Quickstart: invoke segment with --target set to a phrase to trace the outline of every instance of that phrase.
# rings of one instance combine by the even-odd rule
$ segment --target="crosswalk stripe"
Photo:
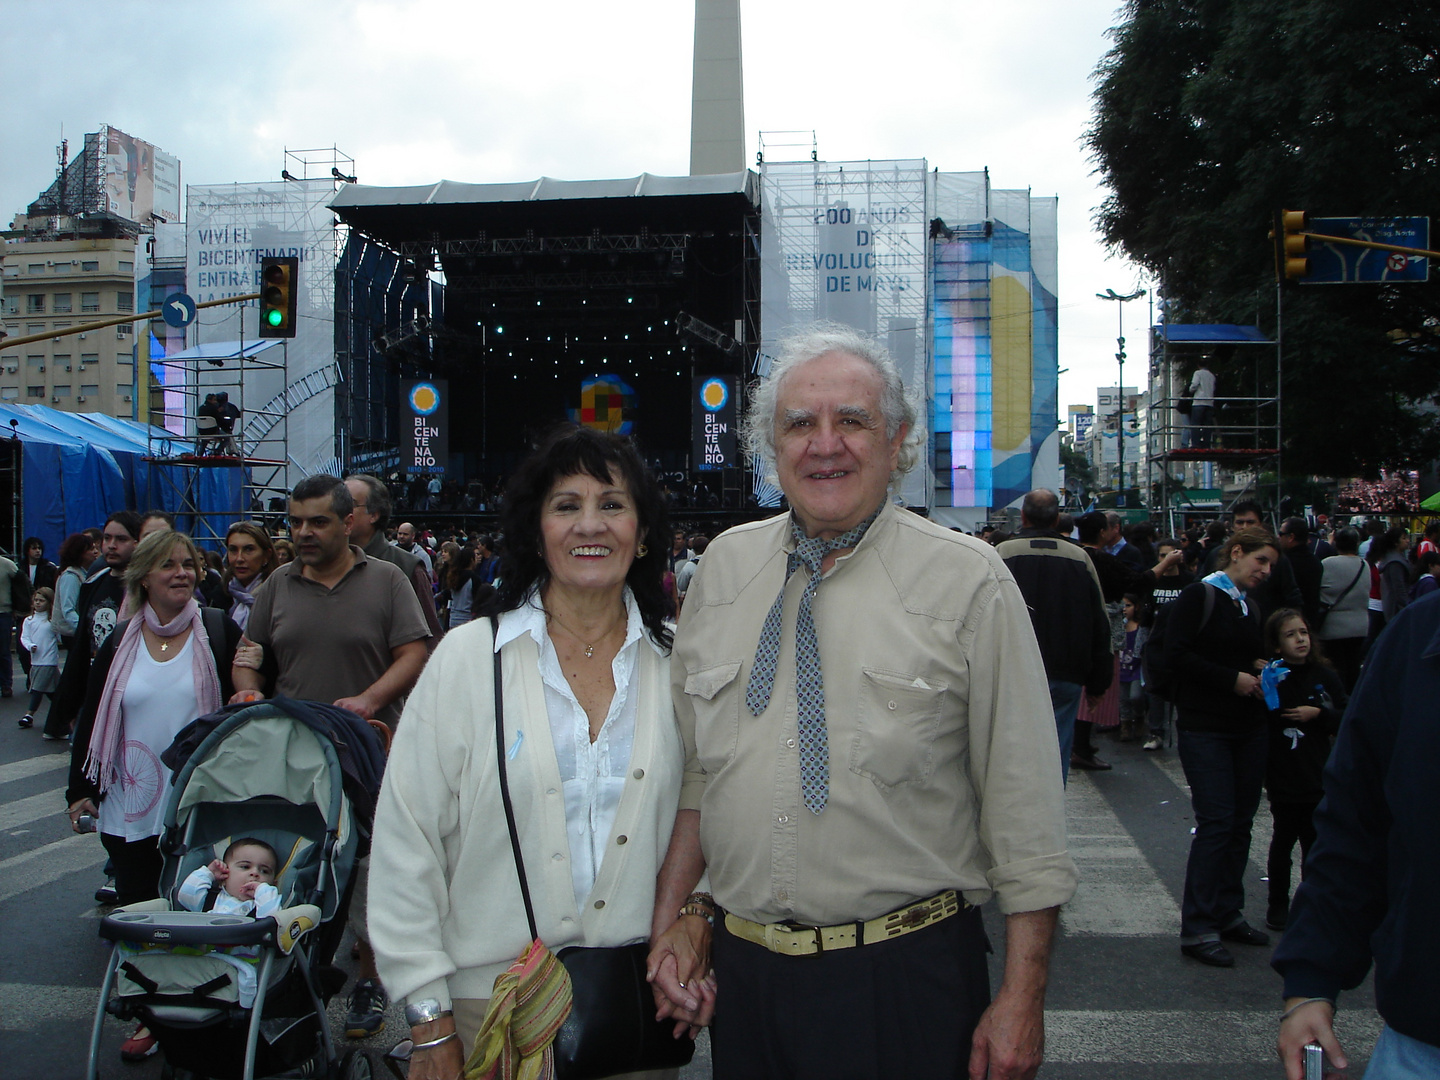
[[[1106,1063],[1221,1066],[1225,1064],[1276,1063],[1276,1076],[1279,1070],[1275,1047],[1279,1012],[1275,1011],[1187,1011],[1047,1010],[1045,1017],[1046,1063]],[[1353,1054],[1371,1047],[1382,1028],[1379,1016],[1370,1010],[1343,1010],[1336,1016],[1336,1032],[1344,1047]]]
[[[0,784],[6,783],[69,767],[71,757],[61,754],[43,755],[0,765]]]
[[[73,835],[0,861],[0,904],[14,897],[58,880],[74,872],[101,866],[108,856],[95,834]]]
[[[1072,773],[1066,795],[1068,848],[1079,869],[1080,883],[1075,895],[1062,910],[1061,921],[1066,935],[1131,937],[1174,934],[1181,918],[1178,906],[1151,863],[1146,858],[1097,788],[1097,782],[1086,773]]]
[[[0,1031],[33,1033],[43,1022],[64,1021],[77,1039],[82,1037],[81,1032],[88,1033],[97,1004],[99,986],[88,987],[0,982]]]
[[[64,812],[64,788],[57,788],[55,790],[8,802],[0,806],[0,831],[8,831],[53,816],[58,816]]]

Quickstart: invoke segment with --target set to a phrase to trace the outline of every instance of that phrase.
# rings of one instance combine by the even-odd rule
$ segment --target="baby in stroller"
[[[267,842],[251,837],[245,837],[231,842],[222,858],[200,867],[187,876],[176,895],[180,904],[189,911],[215,911],[226,914],[252,915],[258,918],[270,916],[281,908],[281,896],[274,884],[278,862],[275,851]]]

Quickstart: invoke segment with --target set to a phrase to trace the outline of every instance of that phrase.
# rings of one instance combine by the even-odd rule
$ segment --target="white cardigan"
[[[492,632],[484,618],[449,631],[431,657],[407,702],[391,750],[376,815],[369,875],[368,929],[381,978],[392,997],[439,1000],[445,1009],[454,998],[490,998],[495,978],[513,962],[530,940],[500,793],[493,721]],[[639,648],[636,675],[638,698],[637,728],[631,763],[606,856],[584,911],[576,911],[570,868],[563,791],[551,738],[536,643],[527,633],[501,647],[508,782],[540,937],[553,951],[570,945],[615,946],[649,938],[656,879],[668,845],[678,804],[683,754],[669,689],[669,660],[650,648]]]

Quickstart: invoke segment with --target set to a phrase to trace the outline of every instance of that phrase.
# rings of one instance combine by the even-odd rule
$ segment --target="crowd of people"
[[[67,537],[53,565],[37,540],[0,572],[29,582],[30,612],[19,632],[32,693],[23,728],[50,695],[42,737],[72,742],[67,811],[77,832],[97,827],[111,863],[97,899],[125,905],[157,896],[162,865],[158,840],[170,774],[160,757],[183,725],[226,704],[283,696],[338,705],[394,731],[368,862],[358,871],[348,910],[359,968],[344,1022],[351,1038],[380,1032],[391,994],[406,1001],[411,1078],[450,1080],[530,1059],[543,1074],[553,1043],[530,1037],[557,1001],[572,1007],[554,955],[569,946],[641,950],[657,1014],[681,1038],[711,1025],[715,1076],[1034,1075],[1042,1057],[1044,986],[1057,915],[1078,881],[1065,841],[1064,790],[1072,769],[1106,773],[1097,734],[1179,754],[1195,814],[1178,935],[1182,956],[1214,968],[1236,965],[1229,946],[1270,944],[1245,918],[1243,880],[1259,798],[1268,793],[1274,820],[1266,926],[1302,943],[1332,939],[1327,893],[1304,885],[1292,906],[1293,854],[1327,853],[1322,780],[1350,694],[1384,699],[1365,670],[1387,660],[1388,627],[1438,587],[1440,524],[1430,526],[1413,556],[1405,529],[1339,529],[1329,538],[1298,516],[1269,529],[1259,504],[1237,502],[1228,521],[1173,538],[1099,510],[1072,519],[1043,488],[1027,494],[1016,534],[964,535],[898,507],[891,485],[915,464],[921,433],[914,404],[882,348],[845,327],[822,325],[794,338],[759,390],[744,434],[788,499],[791,512],[709,536],[670,526],[669,499],[629,440],[570,425],[553,430],[506,482],[497,533],[436,533],[394,517],[392,490],[376,476],[309,476],[290,491],[285,538],[244,520],[228,528],[224,554],[200,551],[167,514],[115,511],[99,529]],[[1298,946],[1275,962],[1287,975],[1286,1067],[1297,1079],[1296,1021],[1338,1055],[1322,1005],[1359,978]],[[182,888],[254,917],[274,909],[275,852],[244,837]],[[1415,978],[1411,960],[1382,971],[1381,1006],[1400,1038],[1438,1055],[1432,1023],[1386,1009],[1386,991]],[[1006,921],[1005,979],[992,996],[978,906],[993,898]],[[157,1050],[143,1026],[121,1048],[134,1061]]]

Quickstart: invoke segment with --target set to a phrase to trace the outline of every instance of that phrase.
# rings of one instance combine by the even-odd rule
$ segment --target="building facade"
[[[0,254],[0,279],[3,283],[3,329],[9,339],[60,330],[135,312],[136,240],[127,238],[95,239],[78,238],[7,243]],[[120,325],[7,348],[5,339],[0,339],[0,401],[12,404],[41,404],[68,411],[96,412],[130,420],[135,414],[134,326]]]

